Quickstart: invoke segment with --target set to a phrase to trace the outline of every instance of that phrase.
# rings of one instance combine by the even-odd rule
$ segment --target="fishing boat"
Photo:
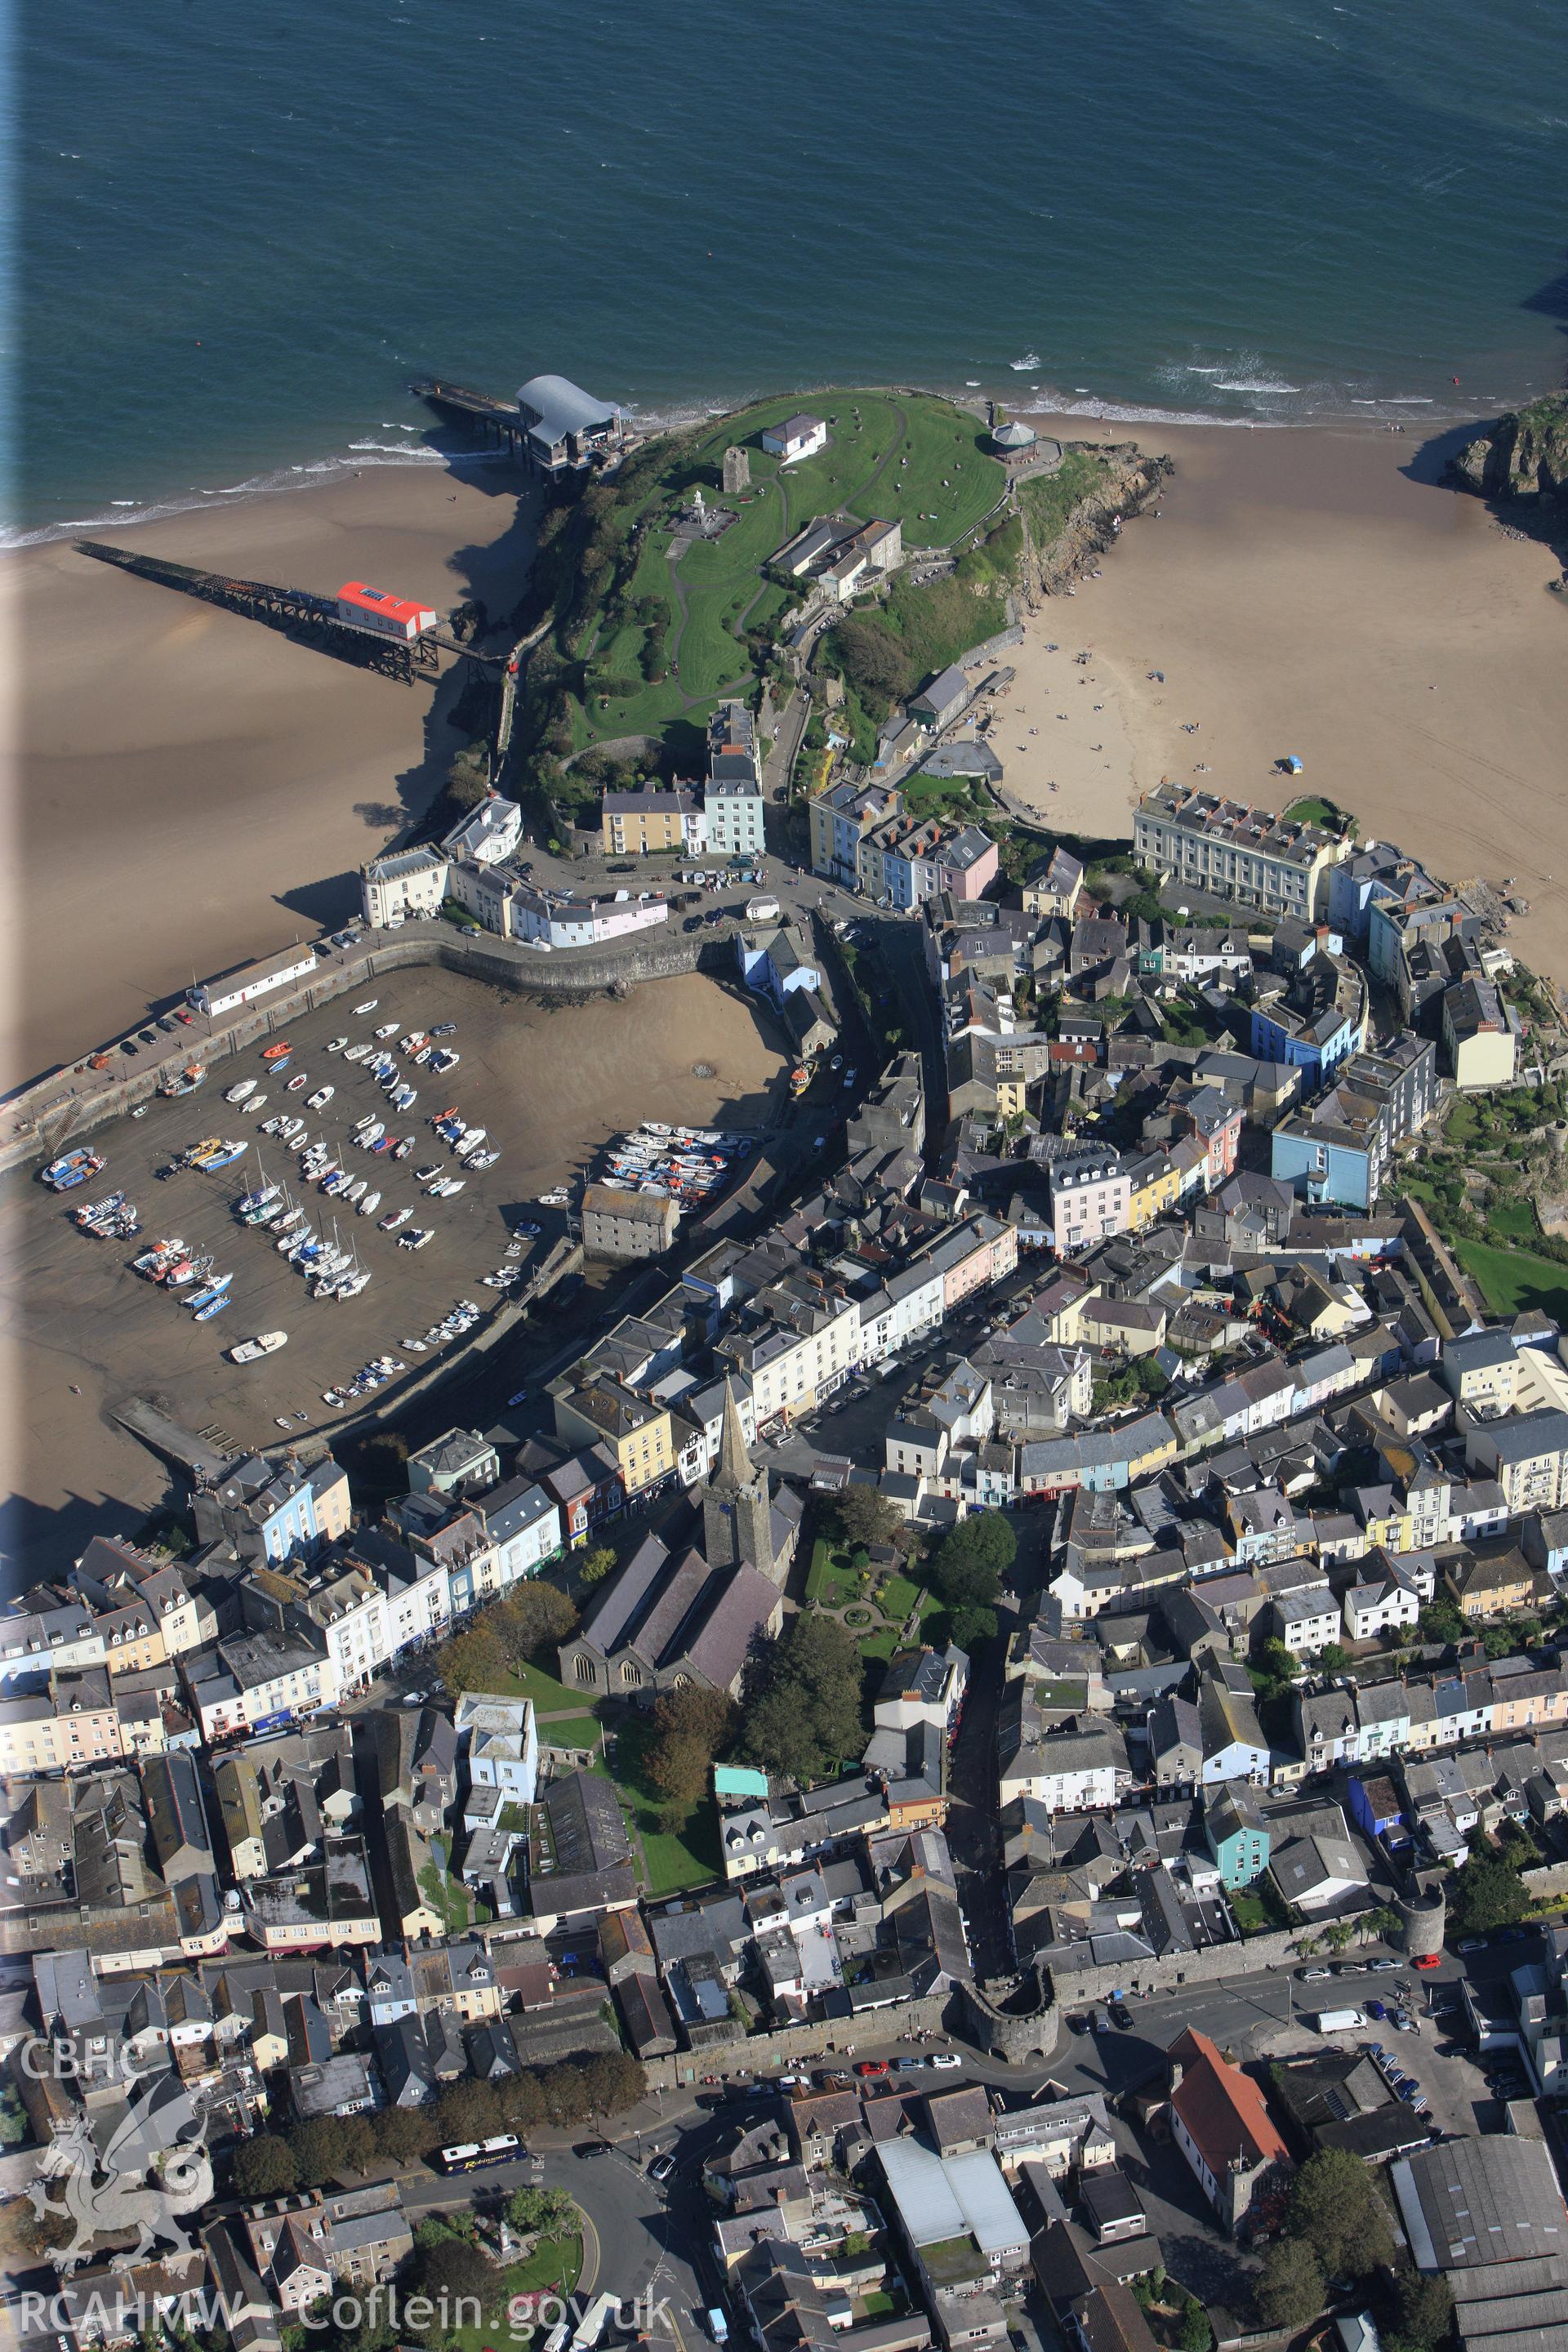
[[[72,1212],[75,1222],[84,1227],[99,1219],[110,1213],[125,1201],[124,1191],[117,1191],[99,1202],[81,1206]]]
[[[247,1139],[228,1139],[223,1140],[198,1163],[204,1172],[216,1172],[231,1165],[243,1156],[249,1147]]]
[[[263,1333],[229,1349],[229,1360],[235,1363],[249,1362],[275,1351],[288,1343],[288,1331],[279,1329]]]
[[[205,1082],[206,1072],[203,1066],[193,1063],[180,1071],[168,1074],[159,1084],[159,1094],[167,1097],[177,1097],[196,1090]]]
[[[223,1295],[227,1289],[232,1280],[232,1274],[226,1273],[205,1285],[187,1298],[184,1303],[194,1311],[198,1311],[215,1298]]]

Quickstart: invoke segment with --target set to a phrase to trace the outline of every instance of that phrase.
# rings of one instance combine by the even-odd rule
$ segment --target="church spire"
[[[741,1414],[731,1379],[726,1377],[719,1462],[714,1483],[737,1491],[751,1485],[755,1474],[746,1444]]]

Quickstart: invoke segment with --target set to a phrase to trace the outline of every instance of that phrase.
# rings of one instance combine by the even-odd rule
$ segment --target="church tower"
[[[738,1405],[731,1385],[727,1380],[719,1464],[704,1493],[704,1553],[710,1566],[721,1567],[748,1562],[774,1582],[780,1581],[780,1564],[774,1559],[768,1473],[751,1462]]]

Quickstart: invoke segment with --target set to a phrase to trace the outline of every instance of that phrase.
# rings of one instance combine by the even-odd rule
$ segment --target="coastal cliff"
[[[1507,414],[1449,462],[1449,478],[1459,485],[1498,501],[1539,500],[1552,504],[1568,503],[1568,394],[1567,391],[1543,397],[1518,412]]]
[[[1024,478],[1017,486],[1017,502],[1024,527],[1024,544],[1019,562],[1019,584],[1026,597],[1062,593],[1090,563],[1115,542],[1118,520],[1137,511],[1160,491],[1163,479],[1175,470],[1169,457],[1147,453],[1131,442],[1110,445],[1063,443],[1061,466],[1053,473]]]

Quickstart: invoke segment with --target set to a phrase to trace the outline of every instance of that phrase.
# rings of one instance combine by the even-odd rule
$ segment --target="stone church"
[[[560,1677],[575,1689],[649,1703],[661,1692],[692,1683],[738,1693],[748,1653],[758,1637],[776,1633],[783,1620],[783,1586],[798,1541],[801,1506],[787,1489],[771,1496],[767,1471],[752,1461],[732,1388],[727,1384],[719,1461],[701,1497],[701,1542],[671,1548],[651,1531],[590,1606],[579,1631],[560,1651]]]

